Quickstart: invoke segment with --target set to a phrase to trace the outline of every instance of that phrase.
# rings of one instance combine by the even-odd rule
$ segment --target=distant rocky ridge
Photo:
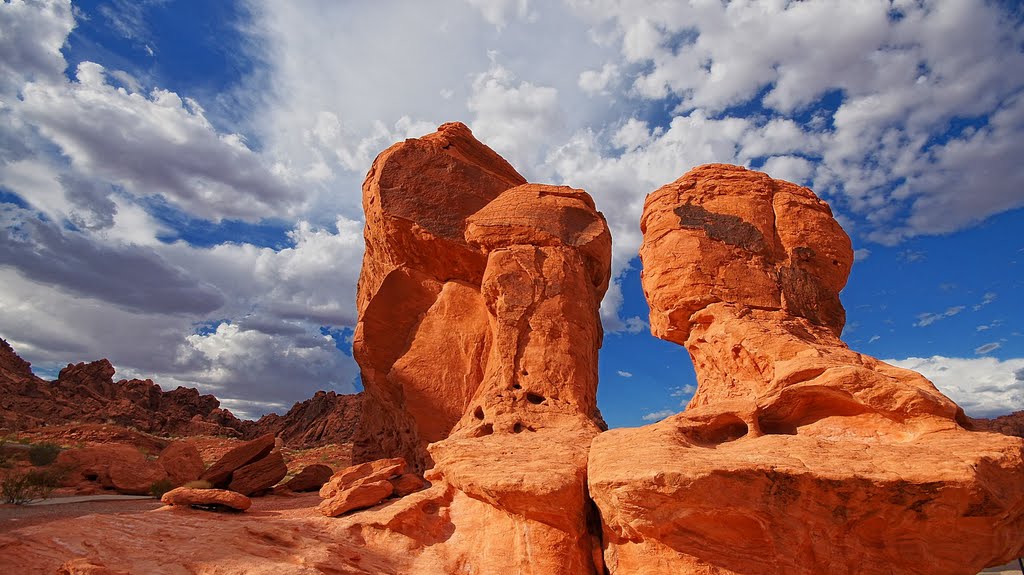
[[[971,419],[975,429],[981,431],[990,431],[1020,437],[1024,437],[1024,410],[1016,412],[991,419]]]
[[[216,435],[252,439],[269,433],[278,436],[288,446],[301,448],[350,441],[359,418],[361,395],[339,395],[333,392],[319,392],[309,399],[295,404],[285,415],[269,414],[256,421],[238,419],[230,410],[221,408],[217,398],[209,394],[203,395],[193,388],[180,387],[164,392],[159,385],[148,379],[112,380],[116,370],[107,359],[69,365],[61,370],[57,379],[49,382],[33,374],[30,363],[22,359],[5,340],[0,339],[0,430],[19,430],[34,427],[72,423],[111,423],[158,435]]]

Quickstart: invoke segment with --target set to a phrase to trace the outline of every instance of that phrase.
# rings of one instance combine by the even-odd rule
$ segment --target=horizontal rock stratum
[[[854,352],[839,339],[846,318],[838,297],[853,264],[850,242],[825,203],[807,189],[735,166],[707,164],[648,195],[643,213],[642,282],[651,310],[652,334],[686,346],[692,357],[700,386],[685,412],[644,428],[614,430],[596,437],[589,456],[589,490],[602,514],[606,562],[611,573],[834,574],[899,573],[970,574],[1024,554],[1024,442],[1014,437],[966,431],[964,413],[921,375]]]

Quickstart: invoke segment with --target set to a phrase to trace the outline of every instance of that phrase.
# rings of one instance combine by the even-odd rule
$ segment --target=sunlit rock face
[[[383,506],[339,518],[362,536],[368,549],[402,557],[402,573],[595,573],[602,561],[598,525],[586,493],[586,467],[590,442],[605,426],[596,405],[597,358],[603,335],[598,310],[609,281],[611,238],[605,221],[586,191],[528,183],[494,152],[476,140],[463,124],[445,124],[434,134],[396,144],[378,156],[364,185],[366,251],[358,294],[359,320],[353,344],[365,386],[364,411],[355,449],[357,462],[403,456],[413,470],[423,472],[431,486]]]
[[[754,574],[975,573],[984,566],[1003,563],[1024,553],[1024,442],[1015,437],[966,431],[964,413],[921,375],[852,351],[839,338],[846,316],[838,298],[853,264],[851,244],[826,204],[808,189],[739,167],[718,164],[699,167],[647,196],[642,219],[642,282],[651,310],[652,334],[687,347],[700,384],[686,411],[651,426],[610,431],[595,438],[589,460],[589,490],[602,515],[606,565],[612,574],[731,573]]]

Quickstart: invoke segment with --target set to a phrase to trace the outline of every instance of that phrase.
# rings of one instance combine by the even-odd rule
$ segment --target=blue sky
[[[612,228],[614,283],[601,310],[607,334],[601,358],[600,406],[612,426],[640,425],[683,408],[696,383],[685,349],[650,337],[638,271],[639,217],[645,195],[697,165],[713,161],[742,164],[809,186],[829,202],[854,242],[859,257],[843,296],[849,318],[844,337],[854,349],[922,371],[973,415],[988,416],[1024,409],[1023,271],[1024,245],[1024,13],[1020,3],[968,1],[649,2],[498,0],[411,2],[128,0],[10,0],[0,3],[0,313],[0,333],[45,376],[68,363],[108,356],[122,377],[151,377],[164,386],[195,385],[243,416],[284,409],[322,388],[352,392],[359,372],[349,352],[361,248],[360,184],[374,156],[391,142],[428,133],[443,121],[462,120],[532,181],[572,185],[590,191]]]

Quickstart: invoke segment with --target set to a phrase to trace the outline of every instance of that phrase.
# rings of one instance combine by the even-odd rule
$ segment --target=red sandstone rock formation
[[[360,319],[354,342],[366,389],[357,458],[372,454],[406,455],[415,471],[426,468],[431,487],[378,507],[339,519],[362,533],[369,549],[415,548],[408,572],[473,572],[593,573],[600,564],[600,550],[588,529],[586,466],[588,445],[604,426],[596,406],[597,355],[603,336],[597,311],[609,280],[610,237],[605,221],[585,191],[526,183],[460,124],[445,124],[436,134],[392,146],[377,158],[364,186],[367,249],[359,291]],[[361,443],[377,434],[383,438],[374,452]],[[378,479],[376,497],[390,490]]]
[[[227,487],[231,490],[249,496],[262,493],[274,486],[287,475],[287,468],[284,459],[279,450],[274,450],[265,456],[239,468],[232,473],[230,483]]]
[[[975,430],[996,432],[1008,435],[1024,438],[1024,411],[1017,411],[1017,412],[992,419],[972,419]]]
[[[318,491],[330,479],[334,472],[329,466],[321,464],[313,464],[305,467],[296,475],[282,486],[286,489],[295,492]]]
[[[418,471],[431,466],[425,445],[445,438],[464,413],[483,378],[491,337],[486,307],[479,290],[487,257],[465,240],[466,219],[507,189],[526,182],[507,162],[477,140],[463,124],[443,124],[435,134],[395,144],[377,156],[363,186],[363,205],[366,216],[365,251],[357,298],[359,318],[354,339],[354,354],[361,367],[364,387],[363,412],[354,447],[355,461],[369,461],[388,456],[404,456]]]
[[[339,395],[334,392],[317,391],[312,398],[296,403],[285,415],[269,414],[262,417],[256,422],[243,422],[242,427],[246,438],[253,438],[270,433],[276,436],[286,445],[293,448],[305,448],[329,444],[351,443],[358,425],[362,406],[362,394]]]
[[[148,495],[154,483],[166,479],[168,474],[158,462],[148,460],[146,456],[135,447],[117,444],[61,451],[54,464],[69,471],[65,481],[66,485],[73,486],[94,483],[104,488],[127,494]]]
[[[182,441],[173,443],[161,452],[157,460],[166,473],[173,486],[179,486],[198,479],[204,470],[205,466],[198,450],[193,444]]]
[[[210,482],[214,487],[225,488],[232,482],[233,475],[237,470],[267,457],[275,447],[275,437],[269,434],[232,448],[223,455],[201,475],[201,479]]]
[[[41,425],[59,425],[71,422],[88,423],[111,423],[151,433],[178,434],[192,434],[196,433],[239,436],[242,423],[228,411],[220,409],[218,400],[213,395],[200,395],[196,389],[182,387],[166,392],[150,380],[113,380],[115,371],[110,362],[104,359],[89,363],[70,364],[61,371],[57,380],[48,383],[32,374],[29,363],[18,357],[6,341],[0,340],[0,427],[8,429],[24,429]]]
[[[250,507],[252,503],[250,499],[244,495],[234,491],[219,489],[198,489],[183,487],[179,487],[165,493],[161,498],[161,502],[167,505],[183,507],[190,507],[227,508],[239,511],[244,511]]]
[[[702,166],[647,196],[643,217],[643,286],[651,308],[652,334],[688,347],[700,385],[687,411],[648,427],[609,431],[593,441],[589,466],[590,493],[602,513],[606,563],[611,573],[834,574],[912,572],[925,565],[929,573],[971,573],[1024,554],[1024,442],[1014,437],[966,431],[964,413],[922,376],[849,350],[839,337],[845,318],[838,296],[852,266],[851,244],[826,205],[809,190],[731,165]]]

